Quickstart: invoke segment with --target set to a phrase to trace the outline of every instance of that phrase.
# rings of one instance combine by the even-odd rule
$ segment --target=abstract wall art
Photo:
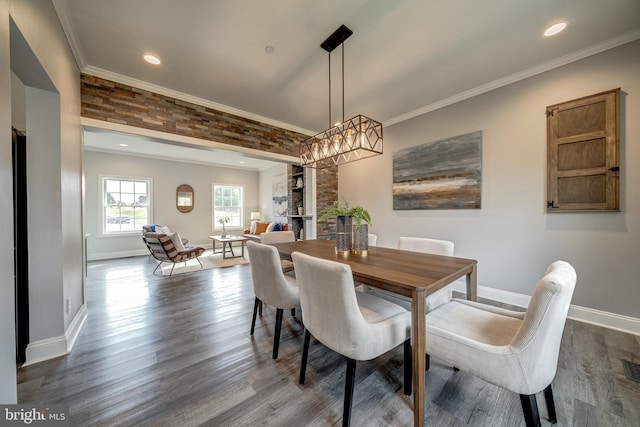
[[[393,152],[393,210],[432,209],[479,209],[481,205],[481,161],[482,131],[477,131],[469,134],[457,136],[403,149]]]
[[[273,178],[272,185],[272,214],[275,220],[279,220],[286,217],[288,214],[288,196],[286,175],[278,175]]]

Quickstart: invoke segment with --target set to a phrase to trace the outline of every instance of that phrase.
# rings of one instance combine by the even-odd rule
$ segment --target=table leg
[[[232,242],[228,242],[229,248],[231,252],[233,258],[234,256],[235,258],[234,250],[233,252]]]
[[[426,294],[424,289],[417,289],[413,291],[412,300],[412,344],[413,386],[414,426],[424,426],[425,410],[425,350],[426,330],[425,326],[426,306]]]
[[[473,301],[477,301],[477,267],[475,264],[471,273],[467,274],[466,279],[466,299]]]
[[[245,244],[247,242],[243,241],[241,243],[241,253],[243,258],[244,258],[244,254]]]
[[[222,242],[222,251],[223,259],[226,259],[226,243],[224,242]]]

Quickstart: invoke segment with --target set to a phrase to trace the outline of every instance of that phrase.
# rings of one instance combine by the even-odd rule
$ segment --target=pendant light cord
[[[329,66],[328,70],[329,70],[328,74],[329,86],[329,127],[330,129],[333,125],[331,115],[331,52],[329,52],[329,60],[328,62]]]
[[[345,89],[344,80],[344,41],[341,43],[342,47],[342,123],[344,123],[345,119],[344,110],[345,112],[344,103],[344,91],[345,93],[344,87]]]

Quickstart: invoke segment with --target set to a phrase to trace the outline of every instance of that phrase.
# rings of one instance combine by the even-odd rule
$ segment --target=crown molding
[[[78,38],[75,32],[67,2],[67,0],[52,0],[53,5],[63,29],[79,70],[82,70],[87,67],[87,61]]]
[[[158,94],[166,96],[234,115],[266,124],[310,136],[316,133],[312,131],[242,110],[231,107],[208,100],[144,81],[88,65],[82,71],[83,73],[152,92]]]
[[[616,47],[640,39],[640,27],[622,34],[616,37],[588,47],[528,69],[488,83],[444,99],[382,122],[384,126],[390,126],[468,99],[540,74]]]

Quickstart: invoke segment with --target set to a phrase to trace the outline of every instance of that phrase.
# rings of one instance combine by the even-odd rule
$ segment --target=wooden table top
[[[330,240],[299,240],[301,241],[273,244],[277,248],[282,258],[291,260],[291,252],[298,251],[320,258],[345,263],[351,267],[355,280],[367,284],[407,296],[411,297],[415,288],[426,288],[426,295],[434,292],[463,275],[471,273],[477,263],[477,260],[428,254],[389,248],[369,246],[368,255],[338,255],[335,251],[335,242]]]

